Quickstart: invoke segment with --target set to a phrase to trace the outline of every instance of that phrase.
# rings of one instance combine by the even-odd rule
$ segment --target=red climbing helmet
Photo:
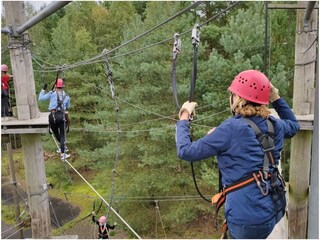
[[[2,64],[1,67],[1,72],[8,72],[8,66],[6,64]]]
[[[234,79],[228,89],[233,93],[241,97],[242,98],[252,102],[265,105],[269,103],[270,89],[270,82],[268,78],[264,74],[259,71],[255,70],[245,70],[238,74]]]
[[[57,79],[56,86],[58,88],[63,88],[64,87],[63,80],[61,79]]]
[[[99,222],[102,223],[106,223],[107,218],[105,216],[101,216],[99,219]]]

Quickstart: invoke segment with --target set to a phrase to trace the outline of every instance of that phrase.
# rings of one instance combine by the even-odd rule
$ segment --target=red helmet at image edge
[[[1,67],[1,71],[4,72],[8,72],[8,66],[6,64],[2,64]]]
[[[101,223],[105,223],[107,219],[105,216],[101,216],[99,219],[100,224]]]
[[[228,89],[233,93],[241,97],[242,98],[255,103],[266,105],[269,103],[270,89],[270,82],[268,78],[264,74],[259,71],[255,70],[246,70],[239,73],[234,79]]]
[[[56,86],[58,88],[63,88],[64,87],[63,80],[61,79],[57,79]]]

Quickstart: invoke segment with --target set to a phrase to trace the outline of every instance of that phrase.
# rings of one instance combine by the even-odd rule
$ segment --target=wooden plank
[[[292,3],[294,4],[272,4],[274,3],[268,4],[268,8],[271,9],[306,9],[307,3],[309,2],[305,1],[298,1],[298,4]],[[314,9],[318,9],[319,7],[317,3],[314,8]]]
[[[313,130],[314,116],[314,114],[308,114],[306,115],[295,115],[300,125],[300,130]],[[271,115],[276,118],[279,119],[279,117],[277,113],[274,109],[268,109],[271,111]]]
[[[24,120],[20,120],[20,119],[13,117],[1,118],[1,126],[29,126],[44,125],[48,125],[48,118],[49,112],[39,112],[37,118]]]
[[[44,134],[48,133],[48,127],[43,127],[45,128],[29,128],[9,129],[1,129],[1,135],[10,134]]]

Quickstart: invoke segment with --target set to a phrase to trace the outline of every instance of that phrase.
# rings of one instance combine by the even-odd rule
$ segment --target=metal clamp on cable
[[[44,184],[42,185],[44,186],[40,186],[44,189],[43,190],[42,192],[38,192],[29,194],[30,198],[31,197],[39,195],[42,196],[44,193],[48,191],[48,188],[46,183]]]
[[[104,63],[106,75],[108,76],[108,80],[110,88],[111,94],[112,94],[112,98],[116,97],[115,96],[114,86],[112,78],[112,71],[109,66],[108,58],[107,53],[108,53],[107,49],[104,49],[102,52],[103,55],[104,53],[104,57],[105,63]]]
[[[175,33],[174,35],[174,39],[173,54],[173,59],[176,59],[178,54],[180,53],[181,47],[181,42],[180,35],[177,33]]]
[[[199,24],[195,24],[194,28],[192,30],[192,44],[198,46],[200,41],[200,35],[201,31],[200,33],[201,28]]]
[[[62,80],[65,81],[64,73],[65,69],[67,66],[67,64],[63,64],[61,70],[62,71],[61,76]]]

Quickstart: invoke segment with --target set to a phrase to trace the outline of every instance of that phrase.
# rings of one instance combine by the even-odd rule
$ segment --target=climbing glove
[[[92,213],[92,216],[95,216],[96,214],[94,210]]]
[[[269,102],[270,101],[272,103],[280,98],[279,93],[278,95],[279,90],[276,88],[270,83],[270,89],[271,87],[270,92]]]
[[[187,111],[189,115],[189,120],[193,120],[193,116],[195,116],[195,108],[199,105],[195,102],[190,102],[188,101],[184,103],[181,108],[179,112],[179,119],[181,119],[181,116],[184,111]]]
[[[41,89],[46,90],[47,88],[47,83],[44,83],[43,86],[43,88]]]

